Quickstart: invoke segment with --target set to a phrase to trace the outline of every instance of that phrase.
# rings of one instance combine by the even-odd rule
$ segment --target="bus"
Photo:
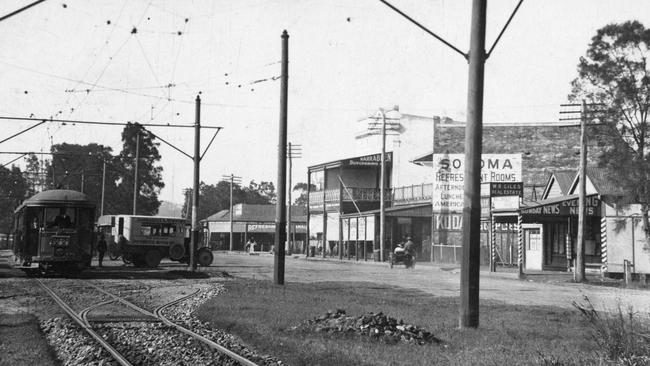
[[[189,231],[186,219],[175,217],[147,216],[142,215],[103,215],[98,218],[97,225],[99,235],[103,235],[107,243],[109,257],[116,260],[120,255],[125,263],[132,263],[137,266],[154,268],[158,266],[163,258],[168,258],[174,261],[189,263]],[[195,251],[195,258],[200,266],[209,266],[213,260],[211,249],[202,246]]]

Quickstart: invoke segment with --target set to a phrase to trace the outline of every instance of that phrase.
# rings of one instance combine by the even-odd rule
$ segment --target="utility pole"
[[[100,215],[101,217],[104,213],[104,208],[105,190],[106,170],[106,164],[105,160],[103,160],[102,177],[102,182],[101,201]]]
[[[386,114],[384,110],[380,109],[382,117],[381,135],[382,145],[381,155],[380,172],[380,242],[380,261],[383,262],[384,261],[385,233],[385,167],[386,145]]]
[[[80,192],[83,193],[84,193],[85,174],[85,169],[82,169],[81,174],[81,187]]]
[[[479,313],[478,298],[479,292],[480,236],[480,164],[482,145],[482,117],[483,101],[484,67],[485,61],[491,54],[524,0],[519,1],[506,23],[490,48],[488,52],[485,52],[485,33],[487,0],[472,0],[472,9],[470,45],[470,52],[466,54],[385,0],[380,1],[469,61],[467,123],[465,139],[465,174],[463,216],[463,258],[461,264],[461,299],[459,323],[461,328],[472,327],[478,327]]]
[[[579,107],[581,110],[570,110],[560,111],[561,114],[575,115],[567,118],[560,118],[560,121],[580,120],[580,153],[578,185],[578,191],[579,197],[577,238],[576,247],[576,253],[574,271],[574,282],[585,282],[585,245],[584,247],[586,215],[585,209],[586,205],[586,179],[587,151],[586,126],[590,117],[590,112],[601,112],[599,111],[590,111],[588,107],[598,107],[604,105],[601,103],[593,103],[587,104],[584,98],[581,103],[565,104],[559,105],[562,107]],[[574,116],[579,113],[579,117]]]
[[[196,271],[195,253],[198,243],[198,232],[199,234],[198,221],[199,193],[199,171],[201,155],[200,154],[200,116],[201,100],[198,94],[195,101],[196,102],[195,113],[195,130],[194,153],[193,157],[194,163],[193,188],[192,211],[192,229],[190,247],[190,266],[192,271]]]
[[[274,269],[274,282],[279,285],[284,285],[285,255],[285,250],[284,245],[287,233],[286,230],[286,169],[287,147],[287,115],[288,93],[288,41],[289,35],[285,29],[282,34],[281,84],[279,134],[278,151],[278,186],[277,190],[278,194],[276,206]]]
[[[135,157],[134,178],[133,201],[133,215],[137,215],[137,206],[138,190],[139,192],[138,185],[138,181],[139,159],[139,147],[140,133],[138,132],[136,136],[136,146]]]
[[[480,263],[480,168],[482,149],[482,131],[484,80],[486,14],[487,0],[473,0],[471,23],[470,50],[468,57],[469,62],[467,124],[465,131],[465,149],[463,224],[460,299],[460,313],[459,324],[460,328],[478,327],[479,321],[479,285]]]
[[[400,118],[390,117],[387,118],[386,114],[387,112],[382,108],[378,109],[382,117],[369,117],[372,119],[381,119],[381,126],[379,127],[375,126],[375,123],[372,123],[368,130],[378,130],[382,141],[380,169],[380,220],[379,229],[380,237],[379,239],[380,245],[379,261],[384,261],[385,235],[385,208],[386,180],[386,143],[387,129],[389,126],[391,131],[394,131],[396,127],[399,127],[399,122]],[[394,111],[398,112],[397,106],[387,113]],[[395,135],[399,133],[393,133],[390,135]],[[375,250],[374,243],[373,245],[373,250]]]
[[[579,188],[579,201],[578,224],[577,242],[576,249],[576,256],[574,272],[574,282],[583,282],[585,279],[585,254],[584,249],[585,217],[585,201],[586,179],[586,159],[587,149],[585,136],[586,122],[586,104],[585,100],[582,100],[581,107],[580,130],[580,157],[578,190]]]
[[[293,242],[295,238],[295,228],[292,228],[292,221],[291,217],[292,213],[292,158],[301,158],[301,145],[293,144],[290,141],[288,144],[288,160],[289,164],[288,169],[288,189],[287,196],[288,194],[287,207],[287,242],[290,256],[293,248]]]
[[[230,175],[222,175],[222,181],[228,181],[230,185],[230,208],[229,212],[230,222],[230,230],[229,251],[233,251],[234,246],[233,237],[233,219],[234,215],[233,194],[233,188],[234,184],[239,184],[241,181],[241,177],[235,176],[231,173]]]

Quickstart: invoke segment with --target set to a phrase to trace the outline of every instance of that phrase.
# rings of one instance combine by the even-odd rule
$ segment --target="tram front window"
[[[46,208],[46,217],[47,227],[52,228],[70,228],[74,227],[74,209],[67,209],[64,207],[57,208]]]

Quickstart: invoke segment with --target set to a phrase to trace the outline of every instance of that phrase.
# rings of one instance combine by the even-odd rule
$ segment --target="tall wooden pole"
[[[289,251],[290,256],[293,248],[293,244],[291,235],[292,231],[291,208],[292,172],[292,154],[293,154],[291,146],[292,146],[290,141],[288,144],[288,178],[287,195],[288,199],[287,208],[287,239]]]
[[[586,103],[583,99],[581,109],[581,121],[580,146],[579,187],[578,185],[579,193],[578,231],[577,234],[576,253],[574,273],[574,282],[583,282],[585,278],[585,262],[584,243],[585,221],[585,201],[586,179],[586,143],[585,134],[587,114]]]
[[[133,200],[133,215],[137,215],[137,206],[138,190],[139,192],[138,186],[138,182],[139,160],[139,147],[140,133],[138,132],[136,136],[136,147],[135,156],[134,177]]]
[[[199,193],[199,178],[200,156],[200,111],[201,101],[200,96],[197,95],[196,99],[195,120],[195,130],[194,153],[194,166],[192,208],[192,229],[190,247],[190,266],[192,271],[196,270],[195,253],[198,243],[198,232],[199,234],[198,221]]]
[[[104,213],[104,209],[105,189],[106,169],[106,164],[105,160],[103,160],[102,178],[102,182],[101,201],[100,215],[101,217]]]
[[[380,261],[384,262],[385,232],[385,174],[386,176],[385,167],[386,143],[386,115],[384,110],[382,108],[381,112],[382,116],[382,128],[381,132],[382,146],[381,154],[380,175],[380,227],[379,231],[380,237]]]
[[[286,185],[287,129],[287,114],[288,92],[288,41],[289,35],[285,29],[281,35],[282,41],[281,80],[280,111],[278,154],[278,175],[277,179],[278,185],[277,190],[278,194],[276,206],[274,270],[274,282],[280,285],[284,284],[285,256],[285,243],[287,235],[286,226]]]
[[[480,260],[480,167],[482,148],[482,127],[484,72],[485,54],[485,33],[487,0],[473,0],[469,60],[467,123],[465,135],[465,157],[462,249],[460,296],[460,315],[459,324],[460,328],[478,327],[479,321],[479,282]]]
[[[234,214],[233,205],[233,190],[234,178],[234,174],[230,174],[230,211],[229,215],[230,219],[230,232],[229,251],[233,251],[234,247],[233,232],[233,218]]]

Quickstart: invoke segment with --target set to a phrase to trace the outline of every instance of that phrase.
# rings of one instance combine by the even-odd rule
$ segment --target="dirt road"
[[[564,273],[529,274],[527,280],[517,280],[517,273],[491,272],[482,270],[480,276],[480,298],[522,305],[546,305],[571,308],[572,301],[582,301],[586,295],[596,307],[602,309],[614,309],[620,301],[626,308],[629,304],[637,311],[648,315],[650,311],[650,290],[622,289],[591,284],[578,284],[569,282],[572,274]],[[458,296],[460,291],[460,269],[452,267],[445,268],[426,263],[418,263],[415,269],[407,269],[402,266],[396,266],[392,269],[385,263],[341,260],[337,259],[306,259],[303,255],[286,258],[285,273],[285,282],[346,281],[372,282],[417,289],[439,296]],[[273,256],[266,253],[258,255],[247,255],[223,252],[215,252],[215,261],[211,268],[226,271],[234,276],[261,279],[273,280]]]

